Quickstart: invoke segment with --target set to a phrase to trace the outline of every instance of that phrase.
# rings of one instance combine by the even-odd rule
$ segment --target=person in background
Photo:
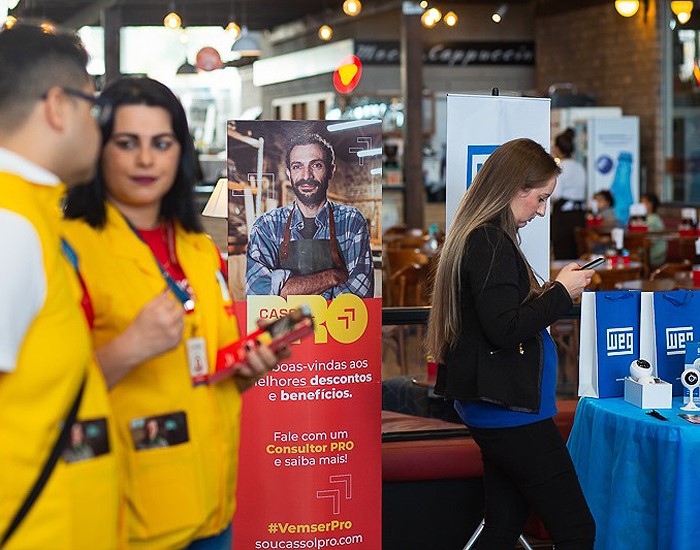
[[[119,475],[115,427],[104,381],[94,361],[88,328],[80,304],[82,291],[68,250],[60,247],[60,202],[66,190],[91,179],[99,149],[98,120],[108,114],[109,106],[95,97],[93,83],[86,70],[88,54],[76,35],[22,23],[0,30],[0,258],[0,439],[0,547],[40,549],[113,548],[121,546]],[[95,459],[84,454],[81,462],[70,462],[61,456],[66,446],[57,444],[64,429],[67,443],[82,429],[79,420],[104,419],[108,450]],[[25,515],[18,514],[33,487],[40,489]],[[76,422],[66,422],[73,406],[78,406]],[[46,466],[53,452],[59,456],[52,469]],[[40,488],[36,481],[43,471],[48,480]],[[14,517],[17,529],[9,530]]]
[[[91,185],[70,191],[66,201],[64,230],[66,237],[76,251],[94,310],[93,344],[108,386],[127,460],[127,523],[129,543],[140,548],[232,548],[231,520],[234,512],[240,425],[241,393],[274,367],[279,358],[265,345],[248,351],[247,361],[239,365],[236,375],[215,384],[207,382],[210,372],[230,366],[231,348],[239,337],[220,252],[202,229],[193,196],[194,149],[183,107],[169,88],[151,78],[119,78],[105,89],[102,96],[113,104],[113,118],[102,127],[102,151],[97,175]],[[139,449],[135,443],[142,438],[143,418],[157,417],[181,427],[182,441],[160,448]]]
[[[602,225],[599,227],[604,230],[608,230],[621,226],[614,211],[615,200],[609,190],[602,190],[597,192],[592,196],[597,206],[597,215],[602,218]]]
[[[574,150],[574,130],[569,128],[555,138],[554,153],[558,159],[561,170],[555,190],[551,198],[552,209],[550,221],[553,253],[555,259],[562,259],[578,257],[575,234],[575,227],[585,227],[586,170],[584,166],[578,161],[572,157]]]
[[[640,202],[646,206],[647,212],[646,219],[647,227],[647,231],[652,232],[659,232],[665,230],[665,225],[663,219],[656,213],[660,202],[656,194],[652,192],[641,194]],[[654,239],[649,250],[649,261],[651,267],[658,267],[665,263],[668,244],[664,239]]]
[[[520,247],[518,232],[537,216],[545,216],[547,200],[554,191],[560,168],[541,146],[530,139],[516,139],[503,144],[490,155],[459,204],[439,259],[428,327],[427,351],[438,363],[435,393],[455,400],[455,408],[481,449],[486,497],[485,528],[479,539],[479,549],[513,549],[532,508],[544,523],[557,549],[593,549],[595,525],[584,497],[568,451],[553,420],[556,410],[557,351],[546,327],[567,313],[594,275],[594,270],[578,270],[579,264],[573,262],[562,268],[554,281],[541,286]]]

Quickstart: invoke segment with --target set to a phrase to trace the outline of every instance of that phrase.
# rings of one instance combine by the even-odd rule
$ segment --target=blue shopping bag
[[[640,315],[641,291],[586,292],[582,294],[579,364],[579,396],[598,397],[618,397],[624,394],[623,378],[628,375],[631,361],[639,358],[640,342]]]
[[[650,349],[652,354],[652,364],[655,368],[656,375],[663,380],[673,385],[673,395],[683,395],[683,387],[679,379],[684,369],[685,362],[686,342],[693,342],[700,339],[700,292],[691,290],[676,290],[664,292],[653,292],[653,330],[645,330],[644,338],[653,337],[653,342],[651,346],[644,345],[644,349]]]

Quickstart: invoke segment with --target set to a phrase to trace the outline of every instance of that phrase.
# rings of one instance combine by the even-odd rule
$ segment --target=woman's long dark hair
[[[146,77],[123,77],[105,88],[100,96],[113,104],[113,113],[111,119],[102,128],[102,148],[112,136],[114,124],[114,116],[120,107],[128,105],[143,105],[163,108],[170,114],[173,131],[180,146],[180,158],[174,184],[161,201],[160,218],[167,221],[177,221],[188,232],[204,232],[195,204],[194,193],[196,154],[183,107],[175,95],[162,83]],[[100,158],[95,177],[90,184],[78,186],[71,189],[67,196],[64,209],[65,216],[70,219],[82,219],[95,228],[103,228],[106,222],[106,211],[105,202],[107,197]]]

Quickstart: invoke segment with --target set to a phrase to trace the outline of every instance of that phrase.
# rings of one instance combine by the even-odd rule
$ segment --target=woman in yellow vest
[[[277,363],[277,358],[266,346],[251,351],[235,377],[213,384],[207,376],[225,361],[226,348],[239,338],[220,253],[201,227],[193,196],[194,150],[183,108],[175,96],[164,85],[147,78],[122,78],[104,90],[101,97],[113,102],[114,116],[103,128],[103,148],[97,177],[91,185],[70,192],[66,204],[65,236],[79,256],[80,267],[94,310],[93,340],[98,360],[108,384],[119,435],[127,453],[127,527],[130,546],[140,548],[231,548],[231,523],[235,502],[241,392]]]

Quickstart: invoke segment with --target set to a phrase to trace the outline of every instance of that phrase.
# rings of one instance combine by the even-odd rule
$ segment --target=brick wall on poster
[[[624,18],[617,14],[612,1],[604,4],[553,15],[539,12],[535,18],[536,66],[536,81],[538,90],[546,90],[551,83],[572,82],[580,92],[595,95],[597,106],[621,106],[624,115],[637,115],[640,119],[640,148],[642,181],[646,176],[646,189],[660,192],[663,172],[662,113],[662,34],[658,26],[655,0],[650,0],[645,19],[644,2],[640,2],[640,11],[632,18]]]

